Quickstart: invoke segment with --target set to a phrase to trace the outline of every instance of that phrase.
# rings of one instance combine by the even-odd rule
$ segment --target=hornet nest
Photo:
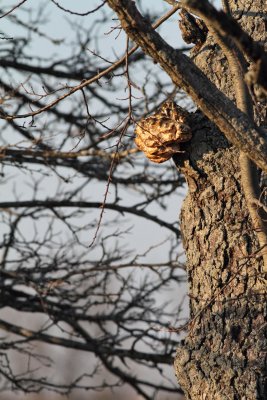
[[[167,101],[162,106],[162,107],[149,117],[141,119],[137,124],[135,131],[136,136],[135,141],[138,148],[143,151],[150,160],[156,163],[161,163],[166,161],[172,157],[176,153],[180,151],[180,143],[189,141],[192,137],[191,129],[188,124],[188,119],[189,113],[172,101]]]

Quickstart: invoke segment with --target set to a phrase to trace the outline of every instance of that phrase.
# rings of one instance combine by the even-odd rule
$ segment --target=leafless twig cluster
[[[125,41],[110,9],[102,3],[92,13],[66,10],[58,1],[41,3],[33,9],[30,3],[22,2],[12,9],[2,6],[0,13],[5,24],[4,37],[12,39],[1,41],[0,115],[1,119],[1,145],[0,150],[2,197],[0,201],[1,217],[1,336],[0,349],[1,388],[30,392],[48,389],[61,393],[84,389],[99,390],[128,384],[146,399],[152,399],[156,392],[179,393],[175,384],[165,377],[166,366],[171,365],[178,337],[167,328],[182,323],[177,312],[178,300],[170,306],[162,295],[183,280],[184,270],[177,256],[180,233],[175,214],[173,221],[165,217],[166,202],[183,183],[183,179],[172,164],[153,169],[136,150],[133,139],[133,126],[140,117],[151,112],[169,95],[182,99],[183,95],[176,92],[172,83],[162,76],[158,67],[147,60],[142,52],[128,42],[125,50]],[[157,262],[146,257],[154,252],[161,253],[161,245],[148,243],[147,250],[138,250],[134,225],[142,221],[143,227],[161,228],[162,235],[157,243],[168,238],[173,244]],[[67,349],[70,358],[85,359],[75,375],[66,380],[56,370],[53,349]],[[56,5],[59,18],[69,18],[65,25],[69,30],[69,34],[54,33],[48,29]],[[173,14],[173,9],[155,23],[157,27]],[[106,38],[115,45],[113,49],[102,43]],[[120,48],[116,41],[117,35],[124,46]]]

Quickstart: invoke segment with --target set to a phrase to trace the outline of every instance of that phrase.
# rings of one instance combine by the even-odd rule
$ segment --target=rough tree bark
[[[187,155],[174,157],[176,162],[187,179],[189,191],[181,212],[181,225],[187,258],[191,319],[188,336],[178,348],[175,364],[177,378],[188,399],[195,400],[254,400],[267,398],[266,355],[266,318],[267,314],[266,299],[266,284],[257,236],[252,226],[240,181],[239,154],[238,148],[245,149],[239,140],[234,140],[234,134],[228,134],[227,127],[232,131],[235,124],[226,99],[224,109],[219,105],[216,88],[210,87],[214,95],[214,105],[211,100],[212,95],[204,92],[194,81],[197,77],[196,71],[191,66],[189,72],[182,68],[186,65],[186,60],[177,54],[140,22],[140,15],[131,10],[133,2],[108,0],[109,5],[116,11],[127,34],[141,46],[145,52],[161,65],[177,85],[183,88],[195,101],[207,117],[198,110],[192,119],[193,137],[191,143],[183,145]],[[195,63],[204,73],[220,92],[233,102],[234,94],[232,80],[225,57],[210,35],[205,44],[193,57]],[[266,44],[266,0],[229,0],[229,4],[233,15],[254,40]],[[257,106],[257,123],[266,126],[266,103]],[[200,72],[199,79],[203,84],[203,88],[208,87]],[[265,167],[250,154],[249,156],[260,166]],[[244,120],[244,116],[239,115],[236,120]],[[227,114],[231,123],[227,126]],[[229,138],[230,144],[221,131]],[[220,127],[220,132],[214,124]]]
[[[257,256],[258,243],[250,221],[240,182],[240,174],[237,149],[228,142],[203,115],[195,114],[194,137],[188,148],[189,157],[181,167],[188,181],[189,191],[181,212],[181,225],[187,257],[187,267],[190,290],[190,307],[192,320],[188,337],[178,349],[175,364],[177,377],[188,398],[193,400],[208,399],[224,400],[267,399],[266,362],[266,284],[262,272],[262,259]],[[210,36],[205,45],[194,58],[195,62],[216,86],[230,98],[234,98],[233,87],[226,60]],[[229,1],[232,12],[244,29],[255,39],[266,43],[265,0],[251,1]],[[266,105],[261,110],[261,122],[266,126]]]

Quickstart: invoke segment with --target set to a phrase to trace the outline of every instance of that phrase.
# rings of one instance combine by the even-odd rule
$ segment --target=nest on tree
[[[146,156],[152,161],[156,163],[161,163],[166,161],[172,157],[176,153],[180,151],[180,143],[189,141],[192,137],[191,127],[188,124],[188,119],[189,113],[172,101],[167,101],[162,106],[162,107],[149,117],[141,119],[137,124],[135,130],[136,137],[135,142],[138,148],[145,153]]]

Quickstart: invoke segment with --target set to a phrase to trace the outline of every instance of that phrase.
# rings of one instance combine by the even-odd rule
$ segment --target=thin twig
[[[10,14],[16,9],[20,7],[21,5],[27,1],[28,0],[22,0],[22,1],[13,7],[7,12],[1,16],[0,15],[0,19],[1,19]]]
[[[95,8],[89,11],[83,13],[75,12],[69,9],[67,9],[60,5],[57,1],[53,0],[50,0],[51,2],[57,6],[57,7],[65,12],[69,13],[73,15],[82,16],[86,16],[93,13],[97,11],[105,5],[106,1],[106,0],[103,1],[102,4],[101,4]]]
[[[5,113],[0,113],[0,118],[10,121],[15,119],[33,117],[42,113],[48,110],[56,105],[79,90],[97,81],[106,75],[111,73],[125,62],[126,54],[111,66],[102,71],[93,77],[83,81],[78,85],[74,87],[67,93],[59,97],[55,100],[43,107],[42,107],[35,111],[28,113],[17,115],[9,115]],[[171,17],[171,16],[181,7],[177,5],[174,7],[160,18],[152,25],[154,29],[158,28],[161,24]],[[136,45],[128,52],[128,57],[134,53],[140,46]]]

